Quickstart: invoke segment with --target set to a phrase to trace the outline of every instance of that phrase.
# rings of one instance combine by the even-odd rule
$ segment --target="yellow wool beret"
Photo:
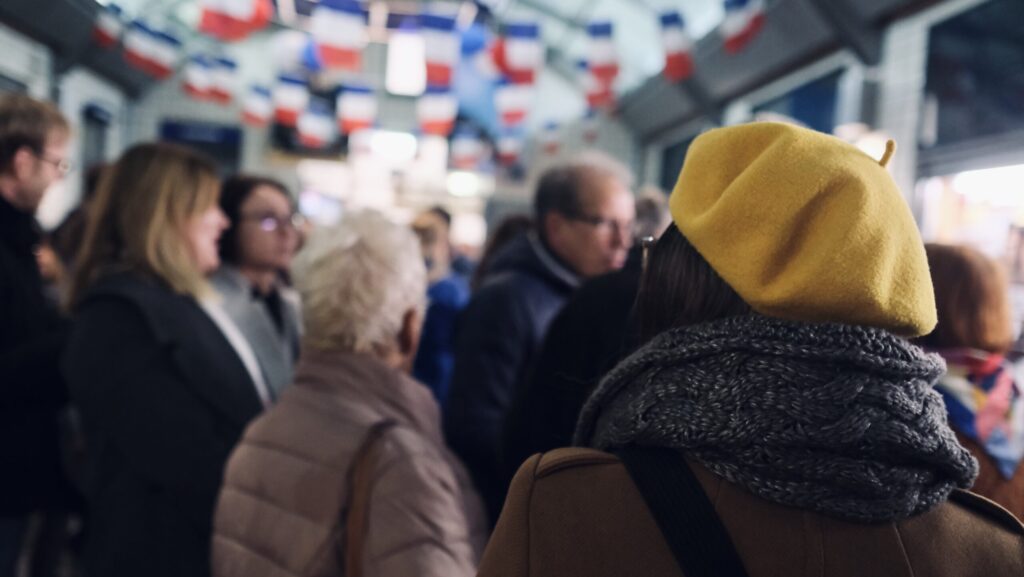
[[[694,140],[669,203],[675,225],[712,267],[755,311],[771,317],[810,322],[831,322],[878,327],[906,337],[928,334],[936,325],[934,294],[922,241],[906,201],[885,167],[894,149],[891,142],[882,160],[876,160],[855,147],[829,135],[783,123],[760,122],[708,131]]]

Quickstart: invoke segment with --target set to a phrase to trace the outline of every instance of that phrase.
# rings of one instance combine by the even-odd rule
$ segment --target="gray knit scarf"
[[[717,474],[766,500],[856,522],[878,522],[902,519],[928,510],[944,501],[955,487],[969,488],[977,474],[977,462],[957,441],[947,422],[943,401],[931,385],[946,370],[942,359],[882,330],[834,324],[804,324],[751,315],[666,331],[614,368],[586,403],[577,426],[575,444],[609,451],[630,444],[679,448]]]

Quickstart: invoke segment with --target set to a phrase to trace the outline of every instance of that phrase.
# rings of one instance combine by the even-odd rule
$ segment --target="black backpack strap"
[[[668,448],[631,446],[616,451],[644,499],[685,577],[744,577],[748,576],[728,534],[702,487],[680,452]]]

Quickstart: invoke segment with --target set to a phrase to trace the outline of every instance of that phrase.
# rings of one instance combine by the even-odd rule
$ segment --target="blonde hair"
[[[199,298],[208,290],[205,278],[189,249],[185,229],[189,220],[217,204],[219,192],[219,181],[213,163],[187,148],[165,143],[148,143],[134,146],[103,174],[91,207],[79,264],[72,280],[68,297],[69,309],[77,307],[87,289],[103,274],[112,270],[132,270],[147,273],[164,281],[173,291]]]
[[[411,308],[422,312],[425,305],[426,272],[417,238],[409,227],[395,224],[378,212],[366,211],[345,216],[336,226],[316,229],[293,263],[293,279],[302,299],[306,343],[316,348],[373,354],[388,350],[394,345],[405,315]]]

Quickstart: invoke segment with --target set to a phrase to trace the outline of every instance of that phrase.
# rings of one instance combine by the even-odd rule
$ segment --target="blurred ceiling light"
[[[385,87],[388,92],[396,95],[409,96],[418,96],[422,94],[426,87],[425,47],[423,38],[418,31],[398,29],[392,32],[388,42]]]
[[[951,183],[953,189],[973,202],[1014,207],[1024,205],[1024,165],[1014,165],[1002,167],[969,171],[960,173],[954,176]]]
[[[453,171],[448,174],[447,181],[447,188],[450,195],[458,197],[473,197],[479,195],[481,186],[480,178],[476,173],[461,171]]]
[[[376,156],[387,160],[388,164],[398,167],[408,164],[416,158],[418,144],[415,136],[409,133],[379,130],[373,130],[370,139],[370,152]]]

